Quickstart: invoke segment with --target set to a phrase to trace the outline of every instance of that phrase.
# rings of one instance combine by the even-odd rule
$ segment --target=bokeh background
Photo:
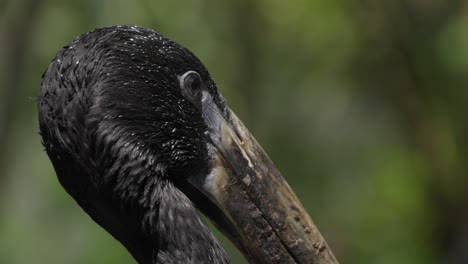
[[[35,98],[38,94],[42,74],[59,49],[81,34],[99,27],[118,24],[140,25],[156,30],[192,50],[207,66],[231,106],[267,151],[298,195],[342,263],[426,263],[468,263],[468,2],[456,0],[290,0],[229,0],[162,1],[148,0],[63,1],[55,0],[0,0],[0,263],[135,263],[123,247],[89,218],[62,189],[40,142]],[[246,263],[237,251],[225,240],[221,238],[234,263]]]

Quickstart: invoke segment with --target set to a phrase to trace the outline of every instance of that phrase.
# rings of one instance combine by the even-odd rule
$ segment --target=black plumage
[[[192,203],[178,187],[189,176],[207,174],[211,165],[205,134],[207,128],[196,105],[184,96],[180,87],[180,76],[188,71],[195,71],[199,74],[203,88],[211,94],[214,102],[225,116],[225,104],[208,72],[202,64],[191,52],[154,31],[132,26],[117,26],[100,29],[81,36],[62,49],[45,72],[38,104],[40,129],[44,145],[61,183],[67,191],[87,213],[126,246],[139,263],[229,263],[227,255],[198,215]]]

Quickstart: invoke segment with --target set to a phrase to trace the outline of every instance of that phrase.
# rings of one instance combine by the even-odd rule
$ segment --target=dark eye
[[[198,98],[201,94],[202,85],[202,81],[200,76],[197,72],[193,71],[188,71],[181,76],[180,80],[181,84],[181,88],[183,89],[184,93],[192,99],[194,99]]]

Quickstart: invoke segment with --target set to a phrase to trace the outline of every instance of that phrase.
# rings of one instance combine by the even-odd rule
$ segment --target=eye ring
[[[187,71],[187,72],[183,74],[180,78],[180,84],[181,88],[185,95],[189,97],[191,99],[196,99],[200,97],[203,84],[201,77],[196,71]]]

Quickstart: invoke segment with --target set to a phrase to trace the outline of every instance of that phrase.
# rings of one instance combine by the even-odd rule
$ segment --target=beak
[[[200,210],[214,221],[217,226],[243,253],[251,263],[338,263],[320,233],[296,196],[281,174],[261,147],[235,114],[226,105],[223,115],[214,102],[210,94],[205,93],[202,100],[202,111],[203,117],[208,127],[206,134],[211,145],[209,150],[212,158],[212,165],[211,172],[207,176],[195,178],[189,178],[189,182],[213,203],[217,208],[216,212],[210,212],[205,208]]]

